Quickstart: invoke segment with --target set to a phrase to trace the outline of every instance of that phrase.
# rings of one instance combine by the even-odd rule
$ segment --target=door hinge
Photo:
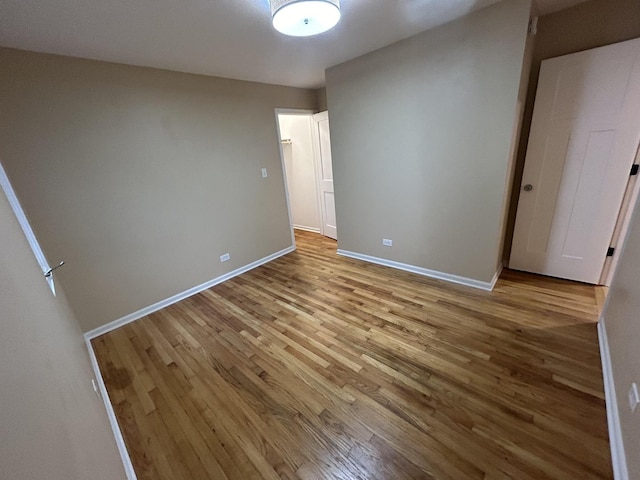
[[[633,164],[631,169],[630,176],[633,176],[638,175],[640,166],[639,164]]]
[[[615,248],[613,247],[609,247],[607,251],[607,257],[611,257],[613,256],[615,252]]]

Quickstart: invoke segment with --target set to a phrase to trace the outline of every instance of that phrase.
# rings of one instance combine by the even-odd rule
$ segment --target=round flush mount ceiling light
[[[302,37],[316,35],[327,31],[334,27],[340,19],[341,14],[340,9],[339,0],[271,0],[271,9],[274,28],[283,34]]]

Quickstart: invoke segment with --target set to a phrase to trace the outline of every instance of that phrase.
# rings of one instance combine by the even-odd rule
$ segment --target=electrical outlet
[[[640,402],[640,396],[638,390],[637,384],[633,382],[629,391],[629,403],[632,414],[636,411],[637,407]]]
[[[391,239],[383,239],[382,243],[383,243],[384,247],[385,246],[391,247],[393,242],[392,241]]]
[[[267,178],[268,176],[267,169],[262,167],[261,172],[263,178]]]
[[[229,260],[230,260],[230,254],[228,253],[226,253],[220,256],[220,262],[225,262]]]

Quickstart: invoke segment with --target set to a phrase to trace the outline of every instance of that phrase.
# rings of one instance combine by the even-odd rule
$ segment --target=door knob
[[[524,185],[523,189],[525,190],[523,191],[529,192],[533,190],[533,186],[530,184],[526,184],[527,185]]]

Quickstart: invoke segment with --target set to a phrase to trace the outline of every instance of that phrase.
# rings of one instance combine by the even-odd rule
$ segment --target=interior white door
[[[328,112],[324,111],[313,116],[317,132],[318,172],[320,202],[322,221],[322,233],[326,236],[337,240],[337,234],[335,205],[330,138],[329,121]]]
[[[596,284],[599,280],[636,151],[640,141],[640,39],[629,41],[542,61],[541,70],[524,170],[509,267],[516,269]]]

